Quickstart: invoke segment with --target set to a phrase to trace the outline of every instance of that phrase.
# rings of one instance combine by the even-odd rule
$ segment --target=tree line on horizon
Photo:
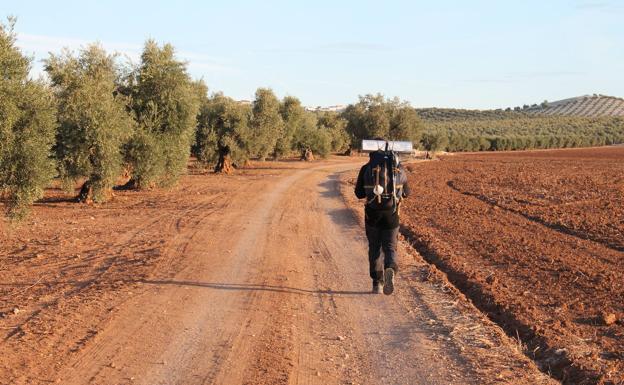
[[[482,111],[474,110],[432,108],[417,110],[425,126],[426,138],[431,142],[429,149],[452,152],[473,151],[502,151],[600,146],[624,143],[624,117],[590,117],[529,114],[515,111],[497,110]]]
[[[26,217],[33,202],[42,197],[44,190],[55,177],[69,193],[79,187],[78,201],[106,202],[111,197],[113,188],[142,189],[173,186],[185,172],[191,155],[204,165],[220,173],[243,166],[250,160],[281,159],[311,153],[324,157],[331,153],[348,153],[359,146],[362,139],[380,137],[392,140],[411,140],[418,147],[430,151],[471,151],[561,147],[619,143],[624,142],[623,120],[595,120],[522,117],[507,115],[501,118],[437,119],[434,114],[424,114],[398,98],[387,98],[380,94],[363,95],[340,113],[308,111],[294,95],[279,99],[270,88],[259,88],[251,105],[242,103],[220,93],[209,93],[205,82],[190,78],[185,62],[177,59],[173,45],[146,40],[138,64],[121,63],[117,54],[107,53],[99,44],[91,44],[74,53],[66,49],[45,59],[46,80],[29,78],[31,60],[16,47],[15,20],[10,18],[7,24],[0,23],[0,196],[5,203],[7,217],[18,220]]]

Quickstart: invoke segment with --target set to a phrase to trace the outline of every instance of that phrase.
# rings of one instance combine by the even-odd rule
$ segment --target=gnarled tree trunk
[[[314,157],[311,149],[310,148],[306,148],[302,150],[301,159],[301,160],[306,161],[313,161],[314,159]]]
[[[93,188],[92,183],[90,180],[86,180],[83,184],[77,197],[77,201],[82,203],[86,203],[88,204],[93,203]]]
[[[138,183],[136,179],[132,178],[131,178],[124,184],[120,186],[115,187],[114,189],[117,190],[132,190],[139,189]]]
[[[214,170],[216,174],[217,173],[223,173],[228,174],[232,173],[234,169],[232,163],[230,154],[231,152],[229,146],[219,146],[219,158]]]

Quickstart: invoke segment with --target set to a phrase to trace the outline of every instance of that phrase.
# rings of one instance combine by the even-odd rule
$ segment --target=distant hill
[[[497,110],[472,110],[464,109],[442,108],[417,108],[416,110],[419,116],[425,121],[443,122],[446,121],[471,120],[493,120],[512,119],[516,118],[527,117],[527,114],[520,111],[512,111],[499,109]]]
[[[445,108],[417,108],[416,111],[423,120],[437,122],[465,120],[501,120],[539,116],[561,116],[594,118],[603,117],[624,117],[624,98],[601,95],[585,95],[552,102],[545,102],[539,105],[535,104],[529,106],[492,110],[476,110]]]
[[[587,95],[551,102],[546,102],[538,106],[534,105],[521,111],[529,114],[550,115],[576,116],[583,117],[595,117],[624,116],[624,99],[610,96],[598,95]]]
[[[423,122],[425,133],[435,139],[441,149],[452,152],[460,151],[513,150],[599,146],[624,143],[624,99],[597,95],[579,97],[538,105],[492,110],[475,110],[440,108],[420,108],[416,110]]]

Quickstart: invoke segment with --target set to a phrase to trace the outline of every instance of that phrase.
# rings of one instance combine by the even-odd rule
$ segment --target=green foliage
[[[408,103],[401,101],[397,98],[391,99],[387,99],[381,94],[373,95],[369,94],[364,96],[360,96],[358,103],[349,105],[342,115],[347,121],[346,130],[350,136],[352,146],[359,146],[361,139],[368,139],[378,137],[389,139],[418,141],[421,135],[423,127],[420,117]]]
[[[131,97],[131,108],[138,126],[126,148],[126,159],[132,168],[132,177],[138,187],[148,187],[157,183],[166,186],[174,184],[186,168],[195,131],[196,121],[200,100],[201,86],[192,82],[187,72],[185,63],[176,59],[173,46],[167,43],[161,47],[153,40],[148,40],[145,44],[139,67],[129,76],[127,88]]]
[[[125,108],[126,100],[116,92],[118,71],[114,55],[108,55],[99,45],[90,45],[75,56],[68,50],[59,55],[51,54],[45,68],[50,77],[53,89],[59,101],[58,116],[58,130],[56,148],[60,174],[66,186],[72,186],[80,178],[86,178],[93,189],[93,199],[100,202],[105,201],[108,193],[120,175],[122,164],[121,147],[132,129],[132,121]]]
[[[54,174],[54,163],[50,156],[50,151],[54,141],[55,125],[55,107],[51,92],[42,82],[29,80],[30,59],[24,56],[15,45],[14,19],[9,19],[8,25],[0,23],[0,194],[7,198],[7,213],[9,218],[17,220],[24,218],[29,212],[31,203],[42,197],[44,188]]]
[[[442,132],[437,132],[427,132],[422,135],[421,142],[422,145],[425,150],[433,152],[438,151],[444,148],[448,144],[448,139],[446,135]]]
[[[304,149],[309,149],[315,154],[325,158],[331,151],[344,151],[348,145],[349,139],[345,131],[346,121],[334,112],[314,112],[306,111],[297,98],[288,96],[283,99],[280,109],[280,113],[284,122],[284,129],[276,144],[276,153],[280,156],[286,156],[295,153],[300,154]]]
[[[486,151],[517,150],[597,146],[624,143],[624,119],[613,117],[591,118],[586,117],[533,115],[499,110],[495,111],[481,111],[438,109],[417,110],[424,118],[427,133],[442,133],[447,139],[443,149],[453,152],[460,151]]]
[[[293,146],[300,151],[307,149],[309,149],[316,155],[323,157],[328,155],[332,149],[332,141],[331,132],[328,130],[318,126],[317,118],[315,114],[307,112],[302,116],[301,123],[297,128],[294,137]]]
[[[251,124],[252,134],[252,153],[261,160],[265,160],[270,155],[277,155],[275,151],[278,139],[284,133],[284,123],[280,111],[280,102],[271,89],[259,88],[256,92],[255,99],[253,103]]]
[[[499,120],[523,118],[529,116],[528,114],[522,112],[512,111],[510,109],[504,110],[499,109],[495,110],[471,110],[463,109],[441,108],[425,108],[423,109],[416,109],[416,111],[424,123],[433,122],[472,120]]]
[[[249,123],[251,116],[251,107],[237,102],[219,93],[203,100],[200,107],[194,152],[198,159],[204,163],[211,164],[217,161],[220,148],[228,148],[234,164],[242,164],[251,157],[250,144],[251,134]]]
[[[199,160],[207,164],[216,163],[221,150],[227,149],[234,163],[239,165],[251,158],[272,155],[276,158],[299,154],[306,149],[312,150],[314,154],[324,157],[333,151],[344,151],[350,141],[345,131],[346,121],[335,113],[317,113],[306,111],[296,97],[285,97],[281,102],[268,90],[260,89],[253,107],[239,103],[221,94],[216,94],[204,101],[200,109],[195,143],[193,151]]]
[[[396,100],[389,106],[390,114],[390,129],[387,138],[391,140],[408,140],[416,143],[420,138],[424,127],[420,118],[414,109],[406,103],[401,103]]]
[[[295,136],[297,133],[301,133],[301,128],[305,123],[306,115],[309,114],[304,108],[296,97],[289,96],[285,97],[280,105],[280,115],[284,123],[282,134],[277,139],[275,150],[275,154],[277,158],[291,155],[291,154],[300,144],[296,143]]]
[[[343,152],[347,150],[350,145],[350,138],[346,131],[347,121],[335,112],[322,112],[318,114],[318,124],[319,129],[329,132],[331,139],[331,152]]]

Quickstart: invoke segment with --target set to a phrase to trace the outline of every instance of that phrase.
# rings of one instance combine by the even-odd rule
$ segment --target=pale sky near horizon
[[[75,49],[98,40],[110,51],[117,51],[136,61],[146,37],[174,44],[180,58],[189,61],[189,71],[194,78],[204,78],[211,91],[221,91],[236,99],[252,99],[257,87],[271,87],[278,96],[297,95],[306,106],[346,104],[356,101],[358,95],[380,92],[389,97],[398,96],[416,107],[499,108],[596,93],[624,97],[624,0],[470,1],[296,1],[141,1],[4,1],[0,2],[0,17],[17,16],[18,45],[28,54],[34,56],[33,75],[42,72],[41,60],[50,52],[59,52],[63,46]]]

